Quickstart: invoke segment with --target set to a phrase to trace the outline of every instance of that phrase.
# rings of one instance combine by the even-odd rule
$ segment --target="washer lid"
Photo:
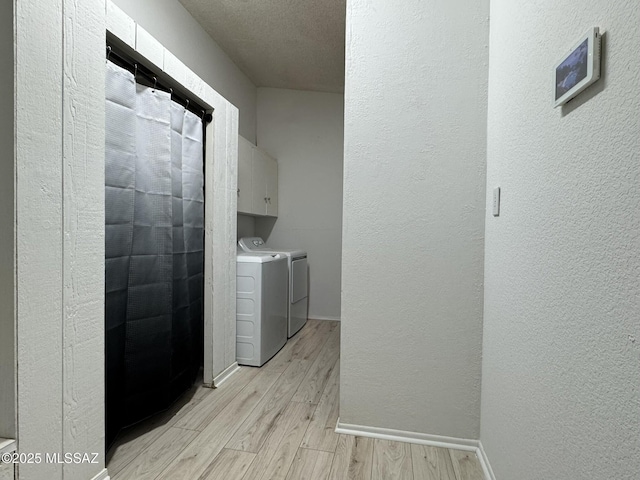
[[[286,259],[286,256],[278,253],[252,252],[238,252],[237,257],[237,263],[266,263],[278,261]]]
[[[240,249],[246,252],[266,252],[281,253],[286,255],[289,257],[306,257],[308,252],[298,249],[288,249],[272,248],[266,245],[261,237],[243,237],[238,242],[239,249]]]

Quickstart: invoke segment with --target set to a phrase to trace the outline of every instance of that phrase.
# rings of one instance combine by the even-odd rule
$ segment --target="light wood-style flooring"
[[[282,350],[262,368],[244,367],[217,389],[196,386],[168,411],[124,432],[109,453],[107,468],[113,480],[135,479],[206,480],[338,480],[345,479],[390,480],[396,479],[461,480],[483,480],[482,470],[474,453],[398,442],[336,434],[334,430],[338,416],[340,328],[338,322],[310,320],[302,330],[288,342]]]

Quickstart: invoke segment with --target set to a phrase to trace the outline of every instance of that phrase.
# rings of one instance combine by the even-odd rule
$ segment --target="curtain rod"
[[[107,44],[106,51],[106,59],[124,68],[133,73],[136,81],[141,77],[147,80],[148,86],[164,91],[171,94],[172,99],[202,119],[205,124],[212,122],[212,115],[206,112],[205,108],[195,101],[191,101],[189,97],[181,95],[175,92],[173,88],[158,80],[157,76],[153,71],[136,61],[114,49],[111,45]]]

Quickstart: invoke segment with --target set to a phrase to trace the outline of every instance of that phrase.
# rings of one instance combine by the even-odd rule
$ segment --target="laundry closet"
[[[237,340],[236,347],[239,364],[261,366],[267,361],[294,335],[305,325],[308,315],[308,287],[307,252],[301,249],[285,249],[267,245],[261,237],[246,236],[238,238],[237,277],[236,283],[237,301],[236,305],[237,325]],[[278,162],[267,153],[239,135],[238,146],[238,214],[245,214],[276,219],[278,215]],[[285,275],[279,275],[277,268],[280,262],[286,266]]]

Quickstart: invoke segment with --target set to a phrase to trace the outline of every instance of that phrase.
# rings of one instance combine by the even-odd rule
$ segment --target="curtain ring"
[[[188,99],[187,97],[186,102],[185,110],[188,110],[190,102],[189,97]]]
[[[106,60],[109,61],[112,50],[112,48],[111,46],[107,46],[107,49]]]
[[[205,111],[206,110],[202,110],[202,114],[201,117],[202,121],[204,121]]]
[[[136,62],[134,65],[134,79],[137,79],[138,64]]]
[[[157,77],[154,76],[153,78],[154,82],[153,89],[155,91],[157,84]]]
[[[172,95],[173,97],[173,88],[170,87],[169,89],[171,97]]]

